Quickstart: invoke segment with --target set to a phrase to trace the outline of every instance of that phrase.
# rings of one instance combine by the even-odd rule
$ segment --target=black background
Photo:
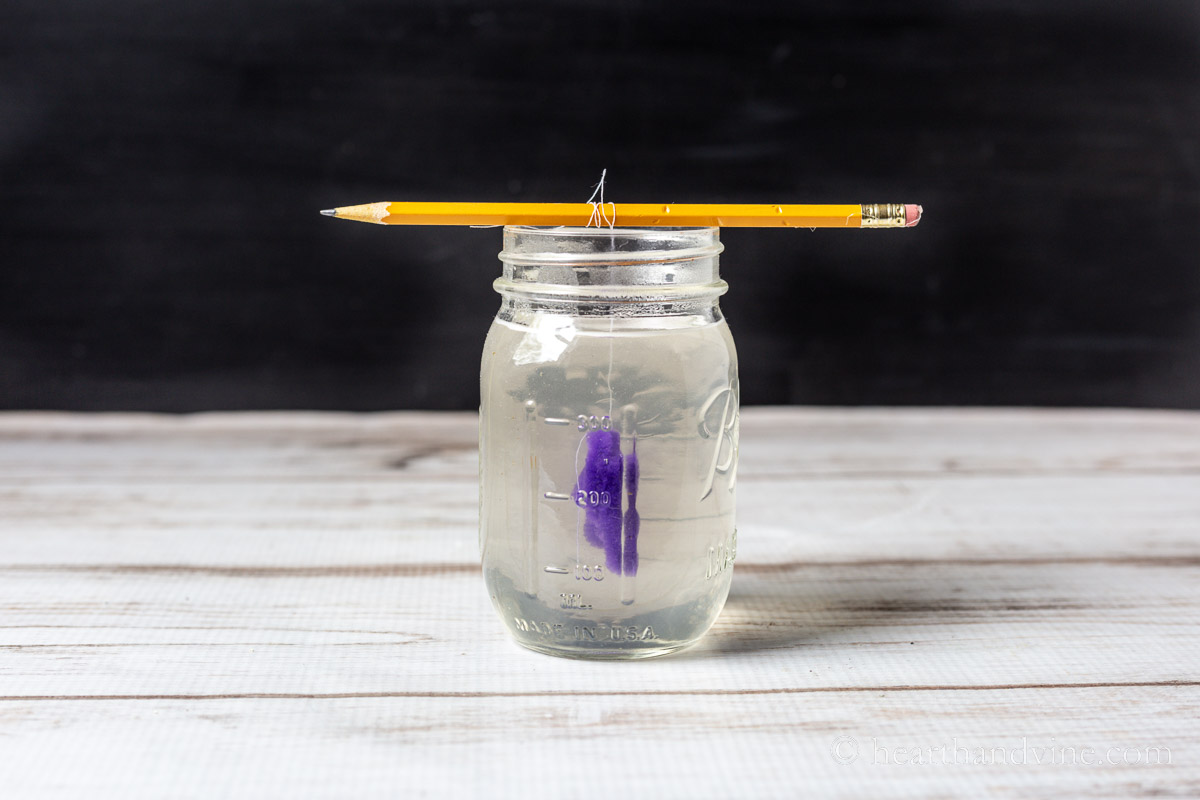
[[[913,231],[726,230],[722,269],[732,288],[723,303],[740,348],[744,403],[1133,405],[1200,407],[1200,4],[1192,2],[694,2],[454,3],[270,0],[183,2],[4,0],[0,13],[0,407],[76,409],[475,408],[479,351],[497,299],[499,230],[376,227],[321,218],[319,208],[379,200],[583,201],[606,166],[609,200],[636,202],[919,202],[926,221]]]

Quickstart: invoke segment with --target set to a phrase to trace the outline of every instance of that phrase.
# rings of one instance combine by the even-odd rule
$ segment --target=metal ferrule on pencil
[[[862,204],[861,227],[881,228],[904,227],[908,225],[905,209],[905,204],[886,203],[882,204]]]

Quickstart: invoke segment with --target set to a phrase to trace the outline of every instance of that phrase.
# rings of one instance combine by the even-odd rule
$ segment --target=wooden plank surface
[[[0,414],[0,792],[4,796],[396,796],[583,797],[603,793],[655,797],[1200,795],[1200,415],[1180,412],[746,409],[739,491],[739,556],[729,605],[704,643],[673,658],[630,664],[572,662],[527,653],[508,641],[488,603],[477,567],[475,418],[460,414],[262,414],[193,416]]]

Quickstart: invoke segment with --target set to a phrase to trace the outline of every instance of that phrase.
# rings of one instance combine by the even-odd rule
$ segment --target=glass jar
[[[495,607],[516,641],[531,649],[560,656],[627,659],[662,655],[690,645],[708,631],[726,601],[736,549],[734,514],[739,412],[736,352],[717,300],[728,288],[718,274],[719,229],[546,228],[509,226],[504,232],[503,276],[494,283],[503,300],[486,340],[481,369],[480,462],[480,545],[486,584]]]

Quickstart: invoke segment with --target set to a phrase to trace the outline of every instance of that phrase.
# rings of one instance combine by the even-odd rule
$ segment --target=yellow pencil
[[[921,218],[922,207],[914,204],[783,205],[759,204],[676,204],[412,202],[378,202],[321,211],[324,215],[384,225],[475,225],[584,226],[607,227],[684,227],[688,226],[826,228],[890,228],[915,226]]]

